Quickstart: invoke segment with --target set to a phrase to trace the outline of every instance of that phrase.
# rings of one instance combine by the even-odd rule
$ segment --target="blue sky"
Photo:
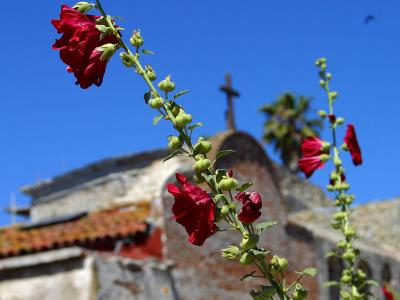
[[[358,169],[348,164],[348,178],[359,203],[394,197],[400,194],[398,183],[398,167],[400,95],[398,88],[400,61],[400,2],[396,0],[378,1],[320,1],[220,0],[186,1],[180,0],[149,1],[113,0],[102,3],[110,14],[125,17],[119,24],[127,29],[126,38],[132,29],[141,29],[146,47],[158,53],[144,61],[152,64],[160,77],[171,73],[179,90],[190,89],[191,93],[182,99],[187,111],[193,113],[195,121],[205,122],[202,133],[209,135],[225,129],[224,119],[225,99],[218,89],[226,72],[232,73],[234,86],[243,94],[236,102],[236,116],[238,127],[260,139],[264,117],[256,111],[263,104],[274,100],[281,93],[288,91],[315,97],[313,106],[317,109],[326,107],[323,94],[318,85],[317,72],[314,62],[317,57],[326,56],[334,77],[333,86],[340,94],[336,107],[337,113],[356,125],[364,156],[364,165]],[[74,85],[73,75],[65,73],[65,66],[51,47],[57,35],[49,20],[58,17],[61,4],[73,5],[73,1],[5,1],[1,8],[9,21],[2,29],[0,97],[1,180],[0,187],[0,208],[9,205],[10,193],[17,193],[17,204],[27,204],[29,199],[17,192],[22,185],[39,181],[103,158],[144,150],[163,147],[171,130],[166,124],[152,125],[153,111],[146,107],[142,99],[145,85],[133,72],[123,67],[116,56],[110,63],[102,87],[83,90]],[[316,184],[325,185],[328,168],[311,178]],[[367,26],[362,22],[368,14],[375,14],[376,20]],[[0,226],[11,221],[8,215],[0,212]],[[267,147],[267,153],[273,157],[272,150]]]

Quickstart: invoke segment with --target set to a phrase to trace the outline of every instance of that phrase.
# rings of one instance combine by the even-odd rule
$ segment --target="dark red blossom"
[[[360,147],[357,138],[354,126],[352,124],[348,124],[346,133],[344,139],[344,141],[348,148],[352,157],[353,164],[357,166],[362,164],[362,156]]]
[[[214,215],[215,205],[212,199],[208,194],[200,188],[191,184],[186,177],[178,173],[176,173],[176,179],[181,187],[168,183],[167,188],[169,192],[175,199],[172,209],[172,212],[176,221],[184,227],[189,235],[189,242],[195,245],[199,246],[203,245],[204,241],[216,232],[216,225],[214,222]]]
[[[385,296],[385,300],[395,300],[394,295],[387,287],[389,285],[385,284],[384,284],[382,288],[382,292],[384,295]]]
[[[256,192],[240,192],[234,197],[242,203],[242,208],[238,215],[238,219],[242,222],[247,224],[253,222],[260,217],[261,213],[262,204],[262,200],[260,194]]]
[[[56,50],[60,50],[60,58],[68,66],[67,70],[73,73],[77,79],[76,84],[78,84],[83,88],[87,88],[93,84],[100,86],[106,69],[107,61],[100,61],[96,48],[108,43],[116,44],[118,42],[115,36],[110,34],[100,40],[101,33],[96,27],[96,21],[100,16],[86,15],[64,4],[61,8],[60,19],[50,21],[53,25],[62,36],[61,38],[56,41],[52,48]]]
[[[308,179],[312,175],[315,170],[323,167],[324,163],[322,159],[322,155],[330,151],[328,150],[324,151],[324,142],[319,139],[320,138],[314,137],[307,137],[302,144],[301,149],[303,156],[299,161],[299,168],[306,176]]]

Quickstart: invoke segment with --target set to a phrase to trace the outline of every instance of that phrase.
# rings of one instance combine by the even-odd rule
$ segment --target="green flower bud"
[[[205,141],[203,137],[201,137],[197,140],[199,141],[194,145],[194,149],[196,153],[201,153],[205,154],[211,151],[212,145],[210,141]]]
[[[284,258],[279,258],[278,261],[279,266],[280,270],[283,270],[281,271],[285,270],[288,265],[288,260]]]
[[[157,109],[163,107],[164,103],[164,102],[163,98],[159,97],[155,97],[157,98],[150,99],[148,103],[152,108]]]
[[[318,114],[321,118],[325,118],[327,115],[327,114],[324,110],[320,110],[319,109]]]
[[[200,184],[204,182],[205,180],[203,176],[199,173],[200,174],[196,174],[193,176],[193,180],[196,184]]]
[[[343,289],[340,293],[341,298],[344,300],[350,300],[351,298],[351,296],[349,292],[344,290]]]
[[[327,73],[326,76],[327,80],[332,80],[332,74],[331,73]]]
[[[214,201],[217,205],[220,201],[221,202],[225,203],[226,199],[226,196],[223,194],[216,194],[214,197]]]
[[[323,87],[324,87],[326,82],[324,81],[326,80],[321,79],[319,82],[320,86]]]
[[[174,150],[180,149],[183,145],[183,138],[180,136],[169,136],[168,139],[169,140],[168,147],[171,152],[176,151]]]
[[[341,184],[341,189],[343,190],[347,190],[345,191],[349,190],[350,186],[349,183],[345,182]]]
[[[347,214],[344,212],[337,212],[333,215],[333,219],[336,221],[340,221],[344,219],[345,219]]]
[[[132,35],[130,39],[130,44],[131,42],[132,46],[137,47],[137,48],[143,45],[144,44],[144,40],[141,35],[140,32],[135,30]]]
[[[218,184],[218,186],[222,191],[226,191],[234,189],[238,186],[238,181],[236,179],[228,177],[225,177],[227,178],[223,178]]]
[[[192,120],[192,116],[191,114],[187,114],[183,112],[182,111],[184,110],[180,110],[179,114],[176,116],[175,120],[174,125],[179,127],[183,127],[190,123]]]
[[[241,252],[241,250],[237,247],[233,245],[230,246],[226,248],[221,250],[222,256],[222,257],[230,259],[236,259],[236,258]]]
[[[348,229],[347,227],[344,231],[344,234],[346,238],[352,238],[354,237],[356,233],[354,229],[350,227]]]
[[[199,173],[206,170],[210,168],[211,164],[211,161],[208,159],[202,159],[197,161],[196,161],[193,167],[193,168],[196,173]]]
[[[215,217],[215,221],[218,222],[224,219],[228,215],[229,211],[229,207],[226,205],[225,205],[220,208],[217,208],[216,211]]]
[[[344,118],[340,117],[336,119],[336,124],[340,125],[343,124],[344,124],[345,120]]]
[[[331,92],[330,91],[329,95],[331,99],[336,99],[338,95],[339,94],[335,91]]]
[[[240,244],[241,248],[245,250],[249,250],[255,248],[259,240],[259,236],[256,234],[250,234],[249,232],[245,231],[243,234],[243,238]]]
[[[366,274],[363,270],[359,269],[357,271],[357,275],[358,279],[362,281],[366,279]]]
[[[105,44],[96,48],[97,51],[102,52],[100,59],[102,61],[108,61],[114,54],[116,50],[116,45],[115,45],[111,43],[106,43],[108,44]]]
[[[156,78],[156,73],[151,66],[147,64],[145,67],[146,74],[150,81],[154,81]]]
[[[334,186],[329,184],[330,185],[326,185],[328,186],[326,187],[329,192],[335,191],[334,190]]]
[[[353,203],[354,199],[354,195],[350,195],[346,197],[345,202],[347,205],[351,205]]]
[[[298,283],[295,286],[295,290],[292,295],[293,299],[294,300],[301,300],[306,299],[308,295],[308,291],[304,289],[304,287]]]
[[[352,281],[352,277],[348,275],[345,275],[341,277],[341,282],[345,284],[350,283]]]
[[[243,254],[242,255],[240,259],[240,262],[245,265],[251,264],[254,260],[254,256],[250,253],[247,253],[247,252]]]
[[[347,261],[352,262],[355,260],[355,255],[353,251],[351,250],[347,250],[343,255],[343,259]]]
[[[342,240],[337,243],[337,247],[342,249],[346,248],[347,244],[348,243],[344,240]]]
[[[344,143],[341,145],[341,149],[345,151],[349,151],[348,147],[346,143]]]
[[[90,10],[94,8],[95,8],[96,5],[94,3],[84,2],[77,2],[72,8],[83,14],[85,14]]]
[[[120,57],[123,63],[126,67],[132,67],[134,64],[134,62],[131,56],[128,54],[124,52],[121,52],[120,55]]]
[[[162,91],[166,92],[170,92],[174,90],[175,88],[175,83],[171,81],[171,77],[169,74],[167,77],[158,84],[158,86]]]

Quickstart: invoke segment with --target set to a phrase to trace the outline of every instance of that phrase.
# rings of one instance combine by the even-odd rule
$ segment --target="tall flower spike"
[[[204,191],[200,188],[191,184],[186,177],[181,174],[177,173],[176,176],[178,182],[181,188],[173,184],[168,184],[167,188],[169,192],[175,199],[175,203],[173,204],[172,211],[176,222],[184,226],[189,236],[189,242],[195,245],[199,246],[203,245],[204,241],[216,232],[216,225],[214,222],[214,215],[215,205],[211,197]]]
[[[353,165],[357,166],[362,164],[362,156],[360,147],[357,138],[354,126],[352,124],[348,124],[346,133],[344,139],[344,141],[348,148],[352,157]]]

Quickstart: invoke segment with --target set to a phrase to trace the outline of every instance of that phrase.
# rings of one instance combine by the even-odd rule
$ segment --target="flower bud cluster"
[[[144,43],[144,40],[142,36],[141,35],[139,30],[135,30],[132,35],[130,39],[130,41],[131,45],[137,48],[141,47]]]

